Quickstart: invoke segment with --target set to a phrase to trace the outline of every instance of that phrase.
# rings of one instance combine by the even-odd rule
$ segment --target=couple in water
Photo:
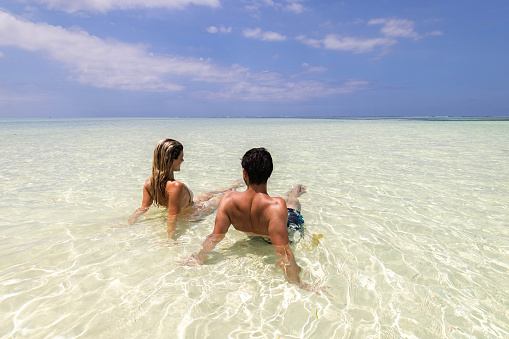
[[[248,188],[241,193],[234,190],[242,185],[242,181],[238,180],[226,188],[205,193],[193,199],[193,195],[188,186],[174,179],[174,172],[179,171],[184,158],[183,146],[177,141],[170,139],[160,140],[155,149],[152,173],[144,185],[142,204],[128,220],[131,225],[153,205],[168,207],[168,234],[171,238],[175,234],[177,217],[181,216],[185,219],[191,219],[211,213],[218,207],[213,233],[204,240],[201,251],[183,259],[180,263],[184,265],[201,265],[207,260],[207,255],[225,236],[230,226],[251,236],[261,236],[272,244],[279,258],[276,265],[281,268],[290,283],[294,283],[305,290],[319,292],[323,287],[314,287],[300,280],[299,274],[301,269],[297,264],[290,246],[290,237],[293,237],[296,231],[302,232],[304,222],[300,213],[300,204],[298,197],[306,191],[305,185],[296,185],[288,193],[286,199],[268,196],[267,183],[273,169],[271,154],[263,148],[254,148],[245,153],[242,159],[242,167],[243,179]]]

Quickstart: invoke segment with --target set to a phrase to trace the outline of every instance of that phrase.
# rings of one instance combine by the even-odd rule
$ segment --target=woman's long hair
[[[174,160],[179,157],[183,150],[183,145],[178,141],[171,139],[164,139],[159,141],[154,150],[152,173],[150,178],[151,192],[154,205],[159,206],[164,201],[165,195],[166,183],[171,180],[174,180],[172,167]]]

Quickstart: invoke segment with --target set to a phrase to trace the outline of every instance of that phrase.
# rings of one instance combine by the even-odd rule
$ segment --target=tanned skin
[[[289,240],[287,228],[288,211],[285,199],[278,197],[270,197],[267,192],[267,183],[261,184],[250,184],[247,172],[243,168],[243,177],[248,189],[243,192],[232,191],[225,193],[219,204],[213,232],[205,240],[199,253],[195,254],[180,263],[188,265],[201,265],[206,261],[208,252],[212,251],[215,247],[225,236],[231,224],[237,230],[252,235],[263,236],[270,239],[279,258],[276,265],[281,268],[290,283],[293,283],[306,290],[320,292],[310,285],[300,280],[299,274],[301,269],[296,262],[292,251],[289,246]],[[299,185],[303,191],[304,186]]]
[[[173,176],[173,173],[180,171],[181,164],[184,162],[184,152],[182,151],[179,156],[174,162],[172,166],[172,178],[166,183],[165,191],[165,195],[160,203],[161,206],[167,207],[168,217],[166,222],[167,226],[167,232],[168,238],[173,238],[176,233],[178,215],[188,217],[191,221],[195,215],[204,215],[212,213],[218,205],[218,201],[224,193],[241,186],[241,178],[228,187],[213,191],[207,192],[195,197],[194,201],[191,201],[191,194],[185,184],[176,180]],[[154,200],[150,192],[151,188],[150,176],[146,181],[143,187],[143,197],[141,207],[136,210],[128,219],[128,224],[132,225],[144,214],[148,211]],[[205,202],[204,208],[198,211],[193,210],[194,204]]]
[[[162,206],[166,206],[168,210],[167,227],[167,233],[169,238],[173,238],[176,232],[176,224],[178,215],[184,210],[186,211],[192,207],[192,202],[190,202],[190,193],[183,183],[175,180],[172,175],[171,180],[166,183],[165,198],[161,203]],[[148,178],[145,183],[143,189],[143,197],[141,207],[139,208],[129,217],[128,222],[131,225],[135,223],[141,215],[147,212],[153,202],[153,198],[150,193],[150,178]],[[180,171],[181,164],[184,162],[184,152],[182,151],[179,156],[174,162],[172,166],[172,172]]]

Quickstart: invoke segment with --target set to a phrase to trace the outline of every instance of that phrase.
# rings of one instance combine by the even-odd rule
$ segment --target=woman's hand
[[[134,224],[138,219],[140,216],[144,214],[148,211],[149,207],[139,207],[128,219],[128,223],[130,226]]]

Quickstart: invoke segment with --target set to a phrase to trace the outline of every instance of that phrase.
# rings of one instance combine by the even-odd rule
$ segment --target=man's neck
[[[267,183],[263,183],[265,184],[256,184],[258,185],[251,184],[249,185],[247,190],[250,190],[255,192],[256,193],[263,193],[268,195],[267,190]]]

